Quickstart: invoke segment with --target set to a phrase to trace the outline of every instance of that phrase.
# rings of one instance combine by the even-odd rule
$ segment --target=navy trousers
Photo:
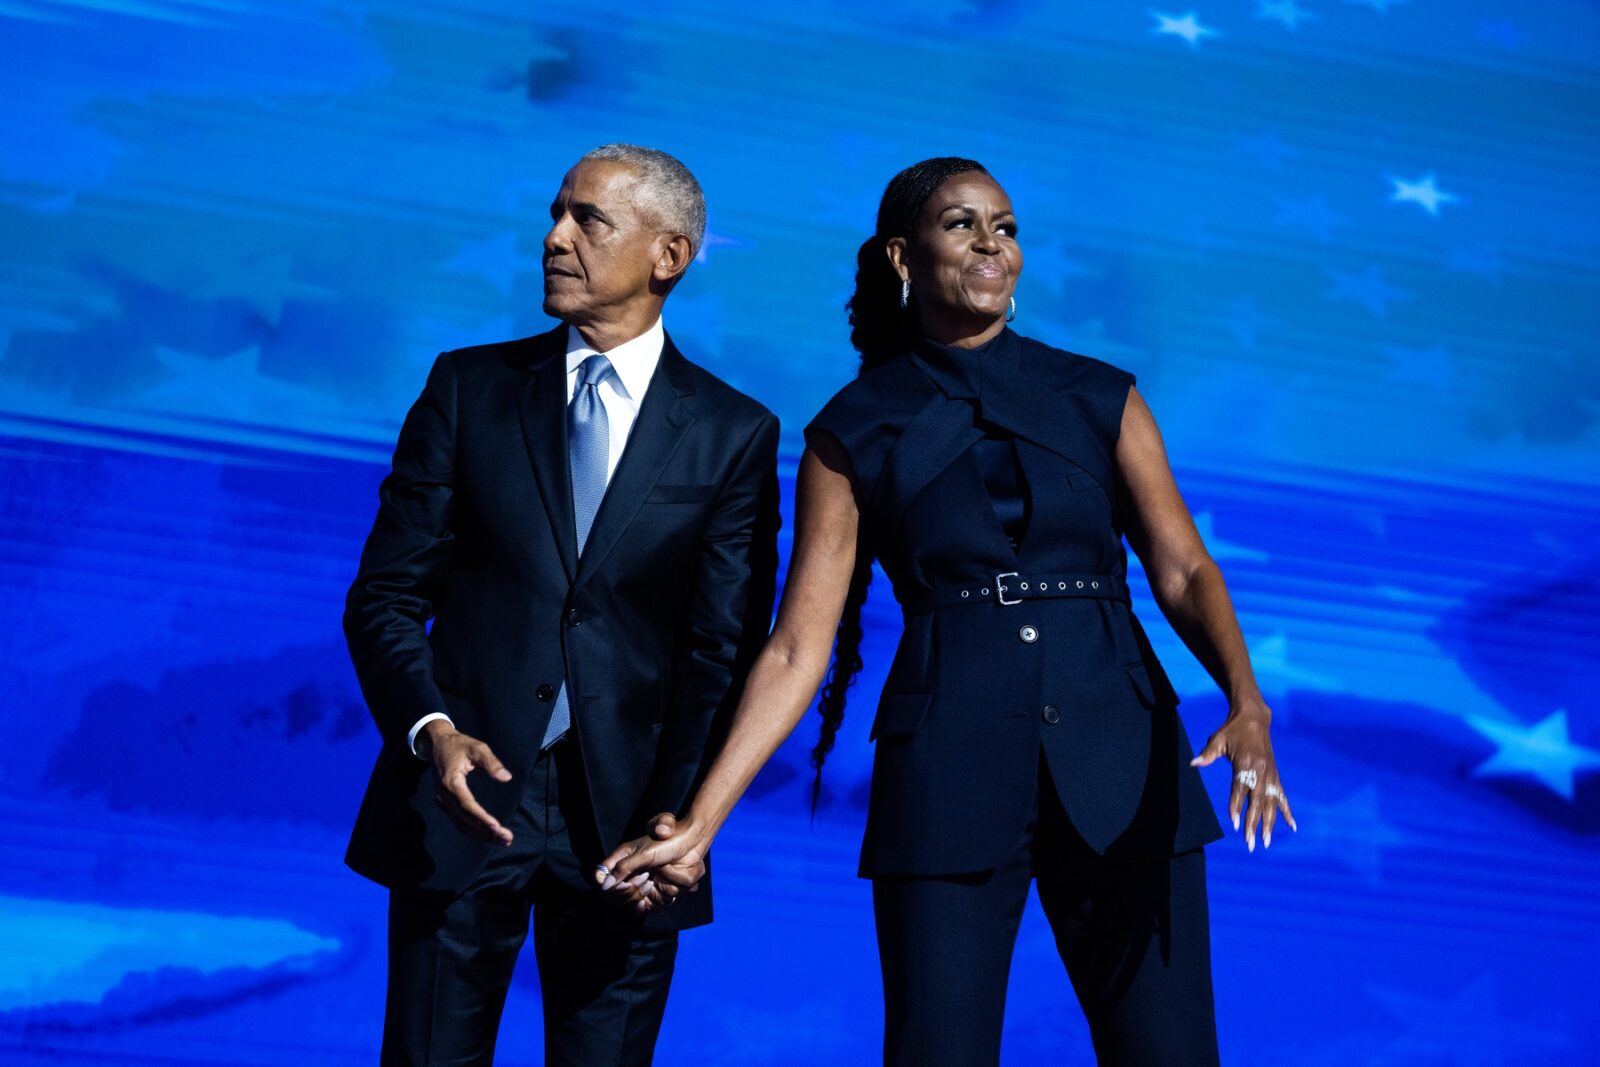
[[[1110,863],[1089,849],[1069,823],[1041,759],[1034,819],[1005,862],[993,870],[951,877],[879,877],[874,880],[874,900],[885,996],[885,1064],[965,1067],[998,1064],[1007,985],[1014,945],[1030,882],[1037,879],[1039,896],[1102,1065],[1218,1065],[1203,849],[1160,860]]]
[[[515,962],[527,935],[531,911],[545,1022],[545,1063],[554,1067],[618,1067],[651,1063],[677,953],[677,932],[645,936],[633,920],[602,899],[591,879],[598,853],[575,739],[569,736],[539,757],[510,825],[514,844],[495,852],[476,880],[461,895],[391,891],[389,925],[389,981],[381,1062],[386,1067],[490,1065]]]

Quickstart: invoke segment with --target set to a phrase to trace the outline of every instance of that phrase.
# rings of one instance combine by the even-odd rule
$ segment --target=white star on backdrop
[[[1448,388],[1454,384],[1455,378],[1454,362],[1448,346],[1442,342],[1426,348],[1414,348],[1399,346],[1383,346],[1381,350],[1394,364],[1390,376],[1397,380],[1408,380]]]
[[[1301,154],[1298,149],[1285,145],[1278,139],[1276,131],[1269,129],[1258,135],[1238,135],[1235,139],[1235,150],[1241,153],[1260,159],[1273,174],[1279,172],[1285,159],[1291,159]]]
[[[155,410],[171,416],[276,423],[281,428],[340,413],[343,403],[335,396],[312,387],[277,378],[261,371],[261,346],[251,345],[222,357],[215,358],[158,343],[151,347],[164,372],[164,378],[138,395],[125,406],[134,410]]]
[[[1272,703],[1276,722],[1286,723],[1291,709],[1284,703],[1291,691],[1348,692],[1350,687],[1344,680],[1291,662],[1287,633],[1277,632],[1248,644],[1249,657],[1261,691]],[[1202,669],[1190,674],[1184,673],[1181,680],[1180,695],[1184,697],[1214,696],[1217,691],[1214,683]],[[1202,528],[1202,537],[1215,558],[1228,558],[1233,552],[1223,543],[1223,547],[1205,534],[1206,523],[1200,522],[1197,515],[1197,526]],[[1239,549],[1244,558],[1264,559],[1266,555],[1250,556],[1255,550]]]
[[[1461,198],[1457,195],[1438,188],[1434,174],[1429,173],[1414,181],[1410,181],[1390,175],[1389,179],[1393,186],[1390,199],[1394,202],[1409,202],[1416,203],[1432,216],[1437,217],[1442,204],[1459,202]]]
[[[1406,842],[1408,836],[1383,817],[1379,805],[1379,789],[1375,783],[1369,782],[1341,800],[1330,803],[1311,801],[1298,803],[1290,796],[1290,803],[1295,806],[1302,829],[1295,835],[1296,847],[1333,858],[1358,875],[1371,887],[1382,884],[1384,852]]]
[[[1066,242],[1045,240],[1028,246],[1026,253],[1027,274],[1036,282],[1041,282],[1056,294],[1062,293],[1066,282],[1097,278],[1102,275],[1102,271],[1089,263],[1073,256],[1067,249]]]
[[[1215,533],[1215,517],[1212,511],[1202,511],[1194,515],[1194,522],[1201,537],[1213,558],[1217,560],[1246,560],[1254,562],[1265,562],[1270,558],[1267,552],[1223,539]]]
[[[1600,751],[1570,742],[1566,711],[1562,708],[1530,727],[1477,715],[1467,715],[1464,720],[1476,731],[1496,744],[1497,751],[1473,770],[1474,776],[1532,778],[1569,802],[1574,800],[1575,779],[1578,772],[1600,769]]]
[[[1244,294],[1233,299],[1225,306],[1222,321],[1227,326],[1237,342],[1245,349],[1253,350],[1257,347],[1258,333],[1262,328],[1275,328],[1282,320],[1262,313],[1257,307],[1254,295]]]
[[[514,289],[516,275],[539,274],[542,279],[542,258],[522,251],[523,235],[516,229],[508,229],[485,239],[464,241],[451,259],[443,264],[445,268],[453,272],[481,277],[502,296],[510,296]]]
[[[1153,33],[1174,35],[1184,40],[1190,48],[1197,48],[1201,39],[1209,37],[1218,37],[1223,36],[1220,31],[1204,25],[1200,23],[1196,14],[1191,11],[1179,17],[1151,10],[1150,15],[1157,20],[1157,25],[1151,29]]]
[[[1346,224],[1348,219],[1332,210],[1323,195],[1317,194],[1302,199],[1274,196],[1273,201],[1278,212],[1273,222],[1280,227],[1305,231],[1323,242],[1328,241],[1333,228]]]
[[[746,247],[746,242],[717,233],[707,228],[704,233],[701,245],[695,256],[694,261],[703,264],[708,262],[709,252],[712,248],[737,248]]]
[[[1326,271],[1335,284],[1325,292],[1325,299],[1348,300],[1360,304],[1376,317],[1386,319],[1388,303],[1397,300],[1410,299],[1412,295],[1409,291],[1390,285],[1383,279],[1383,267],[1373,264],[1360,273],[1341,272],[1330,268]]]
[[[1297,31],[1300,21],[1317,20],[1320,16],[1299,6],[1296,0],[1255,0],[1254,18],[1278,21],[1291,31]]]
[[[1448,265],[1452,270],[1468,272],[1482,277],[1499,286],[1502,264],[1498,248],[1494,243],[1485,243],[1474,248],[1460,247],[1452,247],[1449,254]]]
[[[1500,1010],[1494,975],[1487,972],[1453,995],[1435,998],[1386,986],[1369,985],[1366,990],[1404,1030],[1388,1046],[1373,1050],[1368,1063],[1385,1067],[1390,1064],[1449,1063],[1474,1067],[1535,1062],[1572,1045],[1566,1026],[1556,1026],[1553,1019],[1543,1024],[1510,1018]]]
[[[1258,640],[1249,646],[1250,660],[1257,674],[1261,689],[1277,700],[1286,696],[1291,689],[1337,692],[1346,688],[1339,680],[1331,675],[1295,665],[1290,661],[1287,634],[1280,632]]]
[[[1508,50],[1517,50],[1527,38],[1511,19],[1481,21],[1477,28],[1477,36],[1481,39],[1498,44]]]

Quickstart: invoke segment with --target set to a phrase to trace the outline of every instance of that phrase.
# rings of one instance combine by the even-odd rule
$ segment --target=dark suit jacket
[[[1221,837],[1175,708],[1178,699],[1128,602],[1114,451],[1132,375],[1098,360],[1047,346],[1006,331],[979,355],[927,345],[862,375],[835,395],[806,430],[837,438],[851,457],[865,546],[882,564],[905,611],[906,627],[882,693],[873,732],[877,745],[862,874],[950,874],[991,868],[1020,841],[1037,785],[1041,748],[1070,821],[1093,849],[1108,856],[1163,857]],[[972,447],[987,434],[1013,438],[1032,512],[1017,549],[1005,537]],[[1017,600],[1047,576],[1068,595],[999,605],[1001,582]],[[927,607],[931,592],[953,588],[955,604]]]
[[[387,886],[461,890],[496,846],[465,836],[436,804],[427,767],[408,750],[406,732],[426,713],[446,712],[460,731],[485,741],[514,774],[507,784],[475,772],[469,783],[480,803],[503,823],[512,815],[564,678],[584,758],[602,848],[644,833],[651,815],[684,810],[749,665],[770,627],[776,566],[778,421],[767,409],[682,357],[669,337],[580,560],[577,556],[565,430],[565,337],[563,326],[536,337],[443,353],[404,423],[345,611],[344,628],[359,682],[384,741],[345,858],[352,869]],[[709,884],[646,921],[659,929],[679,928],[710,921]]]

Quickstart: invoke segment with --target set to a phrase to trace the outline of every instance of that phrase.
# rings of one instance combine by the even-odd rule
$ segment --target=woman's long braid
[[[955,157],[939,157],[913,164],[891,179],[880,202],[875,233],[859,246],[855,292],[846,304],[852,344],[861,355],[860,374],[887,363],[909,351],[921,335],[913,307],[901,307],[901,279],[887,256],[886,243],[893,237],[910,238],[921,211],[935,190],[952,176],[973,171],[988,173],[977,161]],[[820,797],[822,768],[842,722],[847,693],[861,667],[862,609],[872,577],[872,552],[860,537],[852,578],[836,636],[834,655],[819,702],[822,723],[818,742],[811,753],[815,775],[812,792],[812,809],[814,813]]]
[[[838,730],[842,722],[847,693],[862,665],[860,646],[862,635],[861,614],[872,577],[872,558],[870,550],[864,546],[858,547],[854,569],[835,642],[835,654],[822,689],[818,707],[822,722],[818,740],[812,752],[811,761],[815,771],[810,805],[814,814],[820,798],[823,763],[834,747]]]

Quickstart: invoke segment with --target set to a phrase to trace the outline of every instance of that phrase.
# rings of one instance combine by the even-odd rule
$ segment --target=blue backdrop
[[[671,149],[699,174],[711,206],[706,250],[668,306],[667,324],[686,352],[782,415],[788,488],[804,422],[855,369],[841,307],[883,183],[903,165],[937,153],[979,157],[1008,188],[1023,224],[1019,330],[1133,369],[1166,435],[1181,487],[1229,581],[1276,724],[1277,747],[1302,830],[1249,857],[1236,835],[1211,850],[1215,969],[1226,1063],[1567,1064],[1598,1059],[1581,1030],[1595,1003],[1600,762],[1597,653],[1600,267],[1600,8],[1579,0],[1195,0],[1196,9],[1011,0],[752,3],[531,5],[489,0],[0,0],[0,581],[8,616],[0,641],[0,1059],[9,1064],[358,1064],[374,1062],[383,993],[383,892],[341,868],[343,841],[377,743],[346,660],[337,619],[398,423],[439,349],[539,332],[539,243],[560,174],[593,144],[624,139]],[[719,842],[719,922],[687,936],[660,1049],[664,1064],[873,1063],[882,1027],[867,885],[853,878],[870,758],[863,722],[897,634],[898,614],[880,599],[869,608],[868,664],[815,822],[805,812],[811,719],[765,772]],[[1007,1021],[1007,1061],[1090,1063],[1086,1031],[1036,905],[1017,948]],[[1226,709],[1137,580],[1137,599],[1200,743]],[[538,1060],[537,975],[526,959],[504,1021],[504,1062]],[[1227,771],[1206,773],[1220,807]]]

